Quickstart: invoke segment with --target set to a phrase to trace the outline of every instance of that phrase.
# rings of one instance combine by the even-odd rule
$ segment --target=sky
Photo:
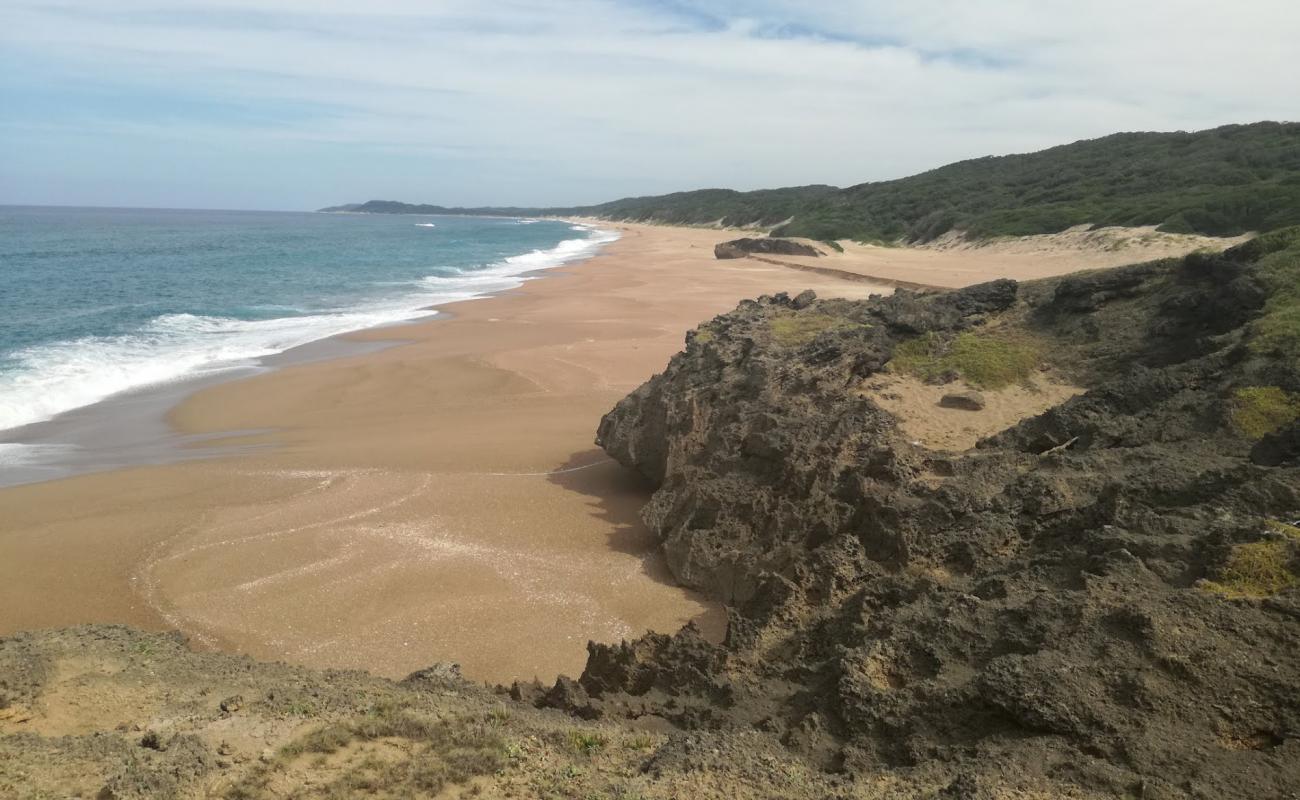
[[[0,0],[0,203],[301,210],[380,198],[452,205],[568,205],[707,187],[746,189],[819,183],[842,185],[901,177],[964,158],[1028,151],[1123,130],[1197,130],[1226,123],[1300,119],[1300,83],[1295,77],[1300,8],[1293,0],[908,0],[750,0]]]

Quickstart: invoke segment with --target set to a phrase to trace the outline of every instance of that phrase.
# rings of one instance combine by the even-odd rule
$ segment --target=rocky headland
[[[350,672],[324,672],[191,651],[175,638],[101,626],[31,633],[0,640],[0,794],[21,797],[444,797],[1292,798],[1300,784],[1300,260],[1300,228],[1263,235],[1231,250],[1025,283],[1001,280],[951,292],[900,292],[863,301],[818,299],[812,292],[759,298],[696,328],[665,370],[623,400],[600,422],[598,444],[658,487],[643,513],[678,580],[729,605],[727,639],[713,645],[691,627],[618,644],[591,643],[585,672],[549,685],[473,686],[443,666],[394,682]],[[925,427],[937,414],[949,415],[950,430]]]
[[[562,682],[535,701],[594,718],[664,717],[683,729],[725,732],[761,730],[817,767],[858,787],[887,779],[896,788],[879,796],[1285,797],[1300,785],[1300,528],[1300,368],[1294,299],[1300,232],[1291,228],[1226,251],[1023,284],[1002,280],[948,293],[908,293],[866,301],[820,301],[811,295],[763,297],[699,327],[667,368],[604,417],[597,438],[606,451],[659,486],[645,513],[680,581],[728,602],[731,615],[726,643],[711,646],[690,629],[619,645],[591,645],[587,669],[577,682]],[[890,372],[920,383],[971,384],[986,395],[1042,380],[1069,381],[1082,391],[959,452],[927,448],[872,396],[871,379]]]

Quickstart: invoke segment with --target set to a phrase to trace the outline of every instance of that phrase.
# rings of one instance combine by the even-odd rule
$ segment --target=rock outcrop
[[[819,256],[824,255],[820,250],[808,245],[786,239],[774,238],[741,238],[716,245],[714,251],[716,259],[729,259],[744,258],[751,254],[789,255],[796,256]]]
[[[617,646],[594,645],[581,683],[591,707],[606,718],[662,716],[684,726],[763,731],[825,770],[914,787],[892,796],[932,796],[915,787],[936,786],[957,797],[983,797],[986,788],[1107,797],[1283,797],[1300,785],[1300,535],[1300,477],[1294,421],[1255,441],[1233,421],[1239,389],[1264,386],[1300,398],[1300,363],[1258,346],[1254,329],[1269,300],[1256,247],[1019,285],[1005,280],[942,294],[906,293],[859,302],[764,296],[698,328],[663,373],[636,390],[603,419],[596,440],[609,454],[658,485],[642,517],[658,534],[677,579],[729,604],[727,641],[711,646],[691,630]],[[1090,391],[959,452],[932,451],[908,440],[861,384],[890,365],[900,345],[923,336],[938,349],[974,341],[981,359],[996,358],[1006,342],[1031,343],[1040,361]],[[1252,585],[1254,567],[1273,581]]]

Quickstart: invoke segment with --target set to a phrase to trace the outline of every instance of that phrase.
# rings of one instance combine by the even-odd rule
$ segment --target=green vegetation
[[[1220,571],[1219,581],[1204,581],[1201,588],[1233,598],[1253,597],[1257,598],[1271,596],[1299,582],[1300,578],[1291,570],[1292,546],[1285,540],[1267,540],[1235,546],[1227,561]]]
[[[1273,386],[1239,388],[1233,394],[1231,415],[1233,424],[1242,434],[1251,439],[1258,439],[1300,418],[1300,397]]]
[[[1272,531],[1293,539],[1300,544],[1300,527],[1275,520],[1265,520],[1265,527]]]
[[[271,786],[281,780],[291,785],[297,782],[293,774],[304,767],[320,770],[332,757],[336,778],[329,784],[300,792],[305,795],[339,799],[364,795],[403,796],[432,796],[450,785],[465,783],[477,776],[492,774],[505,766],[507,745],[494,731],[500,720],[447,718],[420,715],[392,708],[383,708],[345,722],[335,723],[310,731],[282,748],[275,757],[251,773],[225,795],[233,799],[263,797]]]
[[[779,345],[787,347],[798,347],[809,343],[824,331],[834,328],[854,327],[854,323],[842,318],[823,313],[806,311],[801,313],[784,314],[771,319],[770,330],[773,338]]]
[[[712,189],[624,199],[587,207],[536,209],[454,209],[377,201],[339,209],[380,213],[467,213],[524,216],[547,215],[588,215],[613,219],[687,225],[765,226],[778,235],[829,241],[929,241],[955,229],[977,238],[1054,233],[1076,225],[1155,225],[1168,232],[1226,235],[1269,231],[1300,223],[1300,124],[1262,122],[1189,133],[1122,133],[1050,148],[1036,153],[977,158],[901,179],[840,188],[818,185],[746,192]]]
[[[1300,362],[1300,227],[1291,227],[1259,237],[1230,251],[1257,262],[1257,271],[1271,293],[1263,315],[1253,326],[1251,345],[1257,352],[1286,359],[1293,363]]]
[[[648,734],[639,734],[624,739],[623,744],[624,748],[630,750],[648,750],[654,748],[656,744],[656,738]]]
[[[974,387],[993,390],[1017,383],[1027,383],[1041,362],[1040,348],[1033,341],[1026,338],[986,332],[960,334],[950,340],[932,332],[903,342],[896,347],[890,363],[892,369],[928,381],[941,380],[950,376],[960,377]]]
[[[608,742],[605,736],[596,732],[580,730],[570,730],[567,735],[567,743],[572,750],[583,755],[591,755],[603,749]]]

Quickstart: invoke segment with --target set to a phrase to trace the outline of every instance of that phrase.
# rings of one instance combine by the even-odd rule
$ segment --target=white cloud
[[[1300,96],[1289,67],[1300,30],[1300,8],[1271,0],[1244,0],[1232,6],[1195,0],[1060,2],[1053,0],[859,2],[528,0],[493,2],[389,0],[196,0],[181,3],[158,0],[10,0],[0,31],[7,57],[53,65],[64,79],[51,93],[80,84],[252,110],[223,119],[219,113],[188,120],[146,104],[127,105],[119,116],[100,107],[83,120],[131,154],[133,140],[200,141],[292,159],[284,144],[299,142],[320,160],[322,148],[334,148],[318,169],[348,174],[347,197],[280,196],[278,202],[311,204],[381,195],[440,202],[563,203],[708,185],[752,187],[895,177],[961,157],[1031,149],[1118,130],[1196,128],[1229,122],[1295,116]],[[401,154],[411,168],[385,171],[375,153]],[[25,118],[7,129],[11,149],[27,141],[12,132],[43,121]],[[377,158],[371,179],[365,179],[368,158]],[[39,160],[24,175],[40,178]],[[456,173],[459,183],[429,178]]]

